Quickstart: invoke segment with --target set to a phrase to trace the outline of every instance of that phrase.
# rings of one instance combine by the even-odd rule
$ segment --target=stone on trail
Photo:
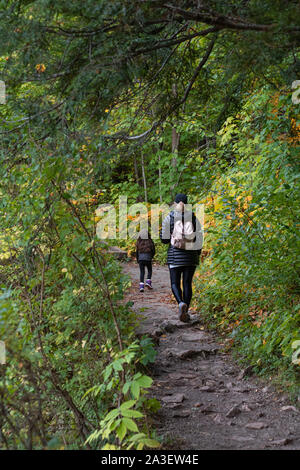
[[[258,430],[260,430],[268,427],[268,425],[266,423],[262,422],[251,422],[253,423],[248,423],[245,427],[249,429]]]
[[[110,246],[107,251],[107,253],[112,255],[117,258],[115,259],[122,260],[129,258],[127,252],[123,250],[116,246]]]
[[[246,436],[248,437],[238,436],[232,436],[232,439],[239,442],[246,442],[254,440],[254,437]]]
[[[289,444],[293,442],[293,440],[289,438],[283,438],[285,439],[275,440],[271,441],[269,444],[269,446],[273,446],[271,445],[278,446],[284,446]]]
[[[231,418],[236,416],[241,413],[241,411],[239,407],[240,406],[235,405],[227,412],[226,416],[227,418]]]
[[[154,330],[153,330],[151,334],[152,337],[158,337],[162,335],[163,333],[162,329],[158,328]]]
[[[210,345],[200,345],[198,346],[190,349],[186,349],[180,350],[182,349],[169,348],[165,349],[163,353],[167,358],[171,358],[172,357],[183,360],[195,357],[196,356],[202,355],[205,359],[208,355],[212,354],[216,354],[217,350],[217,347]]]
[[[241,387],[233,387],[232,390],[234,392],[243,393],[247,393],[251,390],[249,388]]]
[[[249,412],[253,410],[252,409],[248,404],[242,404],[241,409],[243,411]]]
[[[175,411],[172,416],[175,418],[185,418],[190,416],[191,412],[188,410],[182,410],[178,411]]]
[[[204,407],[200,409],[201,413],[206,414],[215,413],[215,411],[213,407],[213,405],[209,404],[208,405],[204,405]]]
[[[198,347],[191,349],[181,351],[178,357],[181,359],[184,359],[192,357],[199,355],[201,355],[205,358],[207,356],[212,354],[216,354],[219,348],[215,345],[205,344],[203,345],[199,345]]]
[[[293,411],[298,413],[298,411],[296,407],[291,405],[287,406],[283,406],[281,409],[281,411]]]
[[[230,390],[234,387],[233,386],[232,382],[229,382],[225,384],[225,387]]]
[[[215,388],[214,388],[210,386],[207,385],[205,386],[197,388],[200,390],[198,391],[209,392],[214,392],[216,391]]]
[[[166,406],[170,409],[176,409],[181,408],[182,404],[183,403],[167,403]]]
[[[177,357],[182,360],[183,360],[194,357],[203,353],[203,350],[193,349],[188,349],[190,350],[186,350],[180,351],[178,352]]]
[[[175,322],[171,322],[166,320],[161,323],[161,328],[163,331],[172,333],[173,332],[177,329],[177,324]]]
[[[200,331],[197,333],[193,332],[187,333],[182,334],[181,339],[184,342],[199,342],[204,339],[206,339],[207,341],[208,336],[205,332],[201,331]]]
[[[178,352],[177,350],[169,348],[166,348],[163,352],[162,354],[167,358],[169,358],[176,357],[176,356]]]
[[[180,321],[180,320],[175,319],[173,320],[165,320],[160,324],[161,329],[165,331],[166,332],[172,333],[177,329],[184,329],[189,328],[199,323],[199,319],[194,319],[189,322],[185,323]]]
[[[169,377],[177,380],[178,379],[192,379],[198,377],[196,376],[198,375],[191,371],[186,370],[182,372],[169,373]]]
[[[213,419],[213,421],[217,424],[221,424],[223,423],[223,419],[221,414],[219,413],[217,413]]]
[[[243,379],[246,375],[251,375],[253,371],[253,366],[249,365],[251,366],[249,366],[244,369],[238,374],[237,379],[239,380]]]
[[[175,394],[167,396],[162,397],[162,401],[165,403],[182,403],[185,398],[185,396],[183,394],[179,393],[177,394]]]

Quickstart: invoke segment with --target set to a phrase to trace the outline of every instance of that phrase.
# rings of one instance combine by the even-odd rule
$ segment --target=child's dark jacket
[[[152,261],[153,258],[155,254],[155,246],[153,241],[151,241],[151,251],[143,253],[144,252],[140,252],[137,248],[136,251],[136,256],[137,262],[144,261]]]

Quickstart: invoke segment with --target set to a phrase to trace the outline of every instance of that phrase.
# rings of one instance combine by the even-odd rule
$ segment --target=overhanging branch
[[[217,38],[215,36],[210,42],[206,51],[204,55],[196,68],[192,77],[189,83],[186,88],[183,96],[181,100],[173,105],[169,111],[158,121],[154,122],[150,128],[141,134],[133,136],[129,136],[125,134],[117,134],[109,136],[105,135],[104,138],[108,140],[134,141],[141,140],[143,141],[158,127],[180,106],[185,103],[194,84],[201,70],[204,66],[210,56]]]
[[[202,7],[194,10],[186,10],[171,4],[164,4],[163,7],[176,13],[186,20],[191,20],[217,26],[223,29],[228,29],[270,32],[275,32],[279,25],[275,23],[269,24],[261,24],[253,23],[247,19],[239,17],[226,16]],[[280,32],[300,32],[300,27],[292,26],[277,30]]]

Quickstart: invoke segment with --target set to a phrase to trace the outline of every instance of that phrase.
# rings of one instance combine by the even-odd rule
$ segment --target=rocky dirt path
[[[126,299],[134,302],[133,308],[141,319],[138,334],[148,334],[155,338],[158,352],[152,375],[154,382],[150,393],[160,401],[162,406],[158,413],[154,424],[159,435],[164,436],[164,450],[169,448],[189,450],[220,449],[300,449],[300,411],[291,404],[286,396],[278,394],[269,386],[257,378],[247,376],[247,371],[241,370],[229,354],[225,353],[215,337],[201,326],[201,317],[198,313],[191,316],[192,320],[188,325],[178,320],[177,305],[171,300],[168,267],[154,265],[153,283],[154,289],[140,294],[138,287],[138,265],[130,262],[124,266],[124,271],[130,275],[133,282]]]

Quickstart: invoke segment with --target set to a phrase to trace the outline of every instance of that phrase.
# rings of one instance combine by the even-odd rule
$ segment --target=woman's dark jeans
[[[170,274],[170,278],[172,291],[178,303],[182,302],[186,303],[189,308],[192,296],[192,281],[196,266],[179,266],[181,267],[171,268],[169,267]],[[183,285],[183,293],[181,287],[181,278]]]

